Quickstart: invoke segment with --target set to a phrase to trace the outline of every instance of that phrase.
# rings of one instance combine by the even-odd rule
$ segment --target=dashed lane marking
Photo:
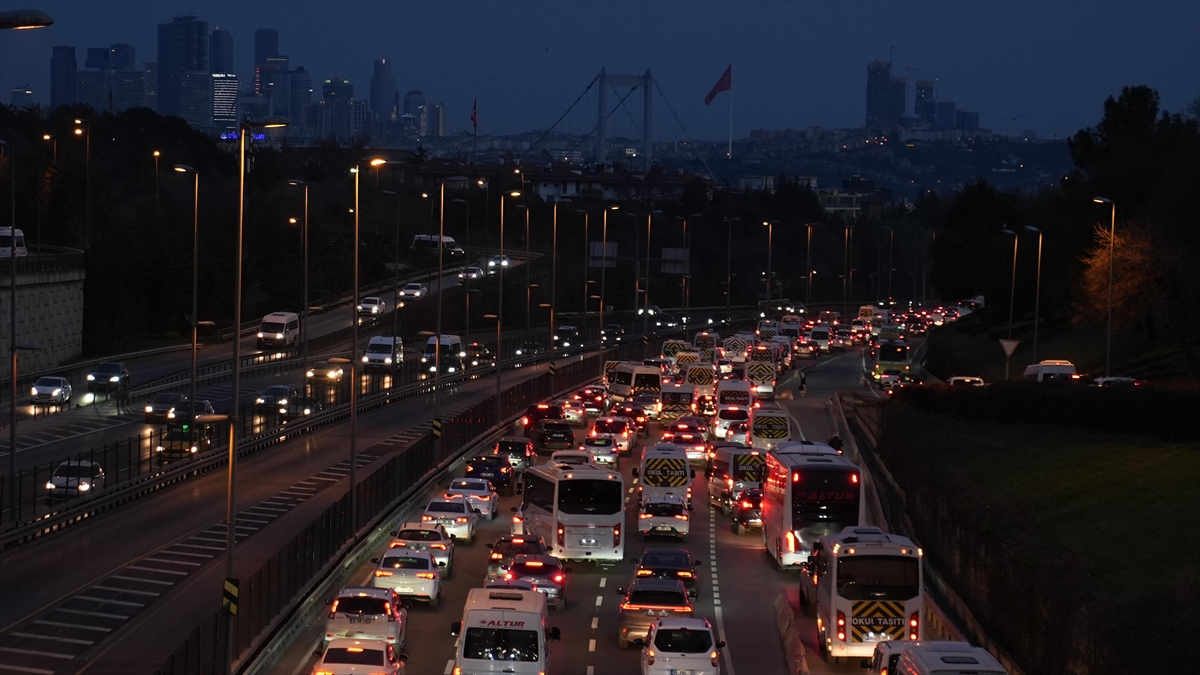
[[[9,635],[26,638],[46,640],[71,644],[76,644],[88,646],[96,644],[92,641],[70,638],[65,638],[56,636],[42,635],[32,633],[18,632],[11,632]]]
[[[606,581],[607,581],[606,577],[601,577],[599,581],[599,587],[601,588],[605,588],[606,586]]]
[[[593,654],[596,650],[597,641],[594,639],[590,639],[589,642],[588,651]]]
[[[454,660],[450,659],[447,663],[444,670],[444,675],[450,675],[454,668]]]
[[[593,617],[592,620],[591,625],[591,629],[594,630],[598,629],[598,627],[599,617]]]
[[[597,595],[595,603],[595,607],[601,607],[602,605],[603,600],[603,596]]]
[[[75,656],[48,652],[7,647],[0,647],[0,651],[5,652],[19,653],[22,654],[69,660],[74,658]]]

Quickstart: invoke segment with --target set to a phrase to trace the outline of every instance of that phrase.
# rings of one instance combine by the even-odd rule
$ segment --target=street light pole
[[[813,223],[806,223],[807,233],[807,265],[806,274],[808,281],[806,289],[806,305],[811,304],[811,300],[813,280],[812,241]]]
[[[399,258],[401,231],[401,209],[399,192],[384,189],[381,194],[395,196],[396,206],[396,224],[394,244],[393,279],[393,291],[392,298],[393,306],[392,333],[393,338],[398,337],[399,323],[399,312],[401,305],[399,298]]]
[[[91,212],[90,189],[90,121],[86,123],[80,119],[75,119],[74,124],[79,125],[74,131],[75,135],[81,135],[85,136],[85,183],[86,187],[85,196],[85,233],[84,240],[86,246],[90,247],[91,239]]]
[[[1015,298],[1015,278],[1019,239],[1016,232],[1010,229],[1006,226],[1002,229],[1002,233],[1014,236],[1012,271],[1012,279],[1010,289],[1010,307],[1008,323],[1007,339],[1012,340],[1013,317]],[[1006,357],[1005,381],[1009,380],[1011,357]]]
[[[307,384],[307,374],[308,351],[307,331],[309,308],[309,256],[308,252],[309,210],[309,187],[305,181],[298,179],[290,179],[287,184],[302,187],[304,195],[303,216],[301,226],[303,270],[302,305],[300,331],[302,358],[302,365],[300,373],[302,379],[300,391],[304,397],[308,397]]]
[[[525,325],[524,340],[528,342],[531,329],[531,313],[529,303],[530,288],[531,280],[529,259],[530,261],[530,210],[528,205],[521,204],[525,213],[525,254],[526,262],[525,266],[526,272],[527,302],[525,316]]]
[[[764,225],[768,226],[768,261],[766,287],[768,304],[772,299],[772,263],[773,241],[773,226],[777,221],[764,221]]]
[[[180,173],[192,173],[194,178],[193,235],[192,296],[191,314],[190,318],[192,339],[191,350],[191,371],[189,383],[189,420],[194,419],[195,415],[198,327],[197,305],[198,301],[198,200],[199,177],[198,171],[188,165],[176,164],[173,170]],[[158,156],[156,150],[155,156],[157,170]],[[156,193],[157,191],[157,171],[156,169]]]
[[[157,150],[152,151],[155,164],[155,191],[156,205],[161,208],[160,191],[159,160],[161,153]]]
[[[495,399],[496,421],[499,425],[503,413],[501,384],[502,380],[502,320],[504,307],[503,302],[505,260],[504,253],[505,229],[505,193],[502,192],[500,202],[499,260],[498,265],[499,282],[497,315],[495,366],[496,370],[496,392]],[[512,197],[521,197],[521,191],[512,191],[506,194]]]
[[[470,298],[471,294],[470,281],[470,275],[464,273],[464,292],[466,305],[464,333],[469,341],[470,334]],[[469,253],[470,249],[470,231],[469,202],[463,198],[452,199],[452,203],[463,205],[465,210],[464,218],[466,233],[466,247],[468,264],[470,261]]]
[[[1036,233],[1038,237],[1038,244],[1037,265],[1035,293],[1035,308],[1032,361],[1037,362],[1037,354],[1039,323],[1040,297],[1040,280],[1041,272],[1043,233],[1040,229],[1032,226],[1025,226],[1026,230],[1032,233]]]
[[[435,404],[435,418],[440,424],[441,402],[441,374],[443,366],[441,359],[442,317],[445,282],[443,278],[444,235],[445,197],[445,181],[439,185],[439,203],[438,267],[437,282],[438,286],[436,319],[435,368],[434,400]]]
[[[608,212],[618,210],[620,206],[614,205],[605,209],[603,214],[602,233],[602,262],[599,317],[598,315],[601,337],[599,355],[599,361],[601,377],[604,373],[604,342],[603,338],[604,326],[605,295],[606,281],[607,255],[607,222]]]
[[[590,271],[590,248],[589,233],[590,213],[584,210],[577,210],[576,213],[584,215],[584,241],[585,245],[584,268],[583,278],[584,280],[584,289],[582,311],[582,333],[580,337],[580,343],[586,343],[587,336],[588,316],[588,310],[587,305],[589,300],[590,290],[588,287]]]
[[[1109,272],[1108,309],[1107,316],[1105,377],[1111,376],[1111,355],[1113,310],[1114,276],[1115,234],[1115,202],[1105,197],[1096,197],[1092,200],[1096,203],[1110,204],[1111,208],[1110,233]]]
[[[652,210],[647,215],[647,236],[646,259],[646,277],[644,307],[644,327],[643,332],[649,334],[649,329],[650,283],[652,260],[651,252],[652,244],[652,218],[654,214],[661,214],[662,210]]]
[[[725,317],[726,321],[730,321],[731,293],[731,281],[732,277],[731,266],[732,234],[732,222],[736,220],[740,220],[740,218],[724,218],[727,225],[727,276],[725,292],[726,296],[726,310]]]

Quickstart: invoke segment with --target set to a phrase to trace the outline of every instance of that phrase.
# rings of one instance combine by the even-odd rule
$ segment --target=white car
[[[437,608],[440,598],[441,568],[428,551],[408,551],[401,548],[385,550],[381,557],[371,559],[376,566],[372,576],[372,586],[376,588],[392,589],[399,595],[427,599],[431,608]]]
[[[658,536],[678,537],[685,542],[689,540],[690,530],[690,521],[689,506],[682,496],[671,494],[667,495],[652,495],[642,503],[638,517],[638,539],[644,539],[647,535]]]
[[[495,273],[498,269],[502,267],[506,268],[510,266],[510,260],[508,256],[504,256],[496,255],[491,258],[488,263],[488,268],[489,274]]]
[[[58,497],[69,498],[77,496],[91,494],[105,486],[105,473],[98,463],[87,461],[65,461],[58,465],[45,485],[48,500]]]
[[[659,618],[651,627],[641,654],[641,675],[677,675],[681,673],[689,673],[693,675],[720,675],[720,651],[726,644],[716,639],[711,626],[706,619],[688,618]]]
[[[406,285],[400,292],[400,298],[420,298],[425,296],[429,293],[427,285],[413,282]]]
[[[727,406],[719,407],[716,415],[711,420],[712,427],[711,432],[711,437],[715,439],[722,440],[726,439],[728,430],[731,425],[736,422],[744,422],[749,420],[750,411],[748,407],[742,406]]]
[[[364,297],[357,306],[358,313],[361,315],[369,315],[374,316],[383,314],[386,310],[386,303],[381,297]]]
[[[463,540],[469,543],[474,540],[478,525],[478,515],[470,506],[467,497],[459,497],[446,496],[435,498],[429,502],[422,516],[422,522],[441,524],[454,539]]]
[[[381,675],[404,675],[407,654],[397,653],[393,646],[385,642],[370,640],[335,639],[326,646],[323,652],[316,652],[320,655],[312,672],[316,675],[360,675],[364,673],[377,673]]]
[[[611,434],[617,444],[618,452],[623,455],[630,455],[636,442],[637,432],[632,421],[626,417],[611,416],[598,418],[593,424],[590,434]]]
[[[458,277],[461,279],[473,280],[481,278],[483,275],[482,269],[476,266],[469,266],[464,271],[459,273]]]
[[[619,470],[619,462],[618,443],[616,438],[613,434],[603,433],[597,433],[584,438],[579,446],[579,450],[589,452],[593,463]]]
[[[57,376],[45,376],[38,379],[31,388],[31,404],[64,404],[71,399],[72,388],[66,378]]]
[[[341,638],[364,640],[380,640],[398,648],[404,646],[407,623],[407,610],[393,589],[348,587],[340,590],[331,603],[325,626],[325,640],[330,641]]]
[[[468,502],[475,511],[491,520],[496,517],[499,506],[499,496],[492,488],[489,480],[481,478],[459,478],[452,481],[446,492],[446,496],[463,496],[467,498]]]
[[[981,377],[973,376],[955,376],[948,379],[946,383],[953,387],[981,387],[985,386],[985,382]],[[1114,379],[1122,379],[1120,378],[1111,378]]]
[[[392,539],[389,545],[389,549],[401,549],[413,551],[426,551],[430,553],[438,565],[443,567],[443,573],[448,579],[452,574],[455,545],[454,540],[441,525],[425,522],[404,522],[398,530],[391,533]]]

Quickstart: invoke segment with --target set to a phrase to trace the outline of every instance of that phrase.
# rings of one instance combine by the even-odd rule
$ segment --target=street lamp
[[[496,318],[496,352],[495,356],[496,378],[496,395],[495,399],[496,423],[500,424],[502,419],[501,376],[502,371],[501,364],[503,356],[502,349],[502,329],[504,278],[505,264],[504,250],[505,218],[505,197],[520,198],[521,191],[513,191],[501,194],[500,203],[499,260],[497,265],[499,278],[498,303]]]
[[[57,140],[56,136],[48,133],[43,134],[43,140],[48,141],[52,143],[52,152],[53,164],[57,165]]]
[[[1040,283],[1042,256],[1042,242],[1043,234],[1041,230],[1035,227],[1026,225],[1024,228],[1028,232],[1037,234],[1038,238],[1037,270],[1036,274],[1035,299],[1035,309],[1033,343],[1033,352],[1032,359],[1036,364],[1037,360],[1038,331],[1039,327],[1040,293]]]
[[[600,291],[599,326],[602,336],[604,329],[605,292],[607,259],[607,223],[609,211],[616,211],[620,207],[616,205],[612,205],[605,209],[603,213],[602,244],[601,286]],[[604,361],[603,357],[604,349],[604,342],[601,338],[599,352],[600,358],[598,359],[600,368],[601,375],[603,375],[604,369]]]
[[[301,179],[288,179],[287,184],[291,186],[303,188],[303,217],[301,227],[303,270],[302,305],[300,332],[302,359],[301,375],[303,379],[301,389],[305,397],[308,395],[307,382],[308,345],[307,334],[308,316],[311,309],[309,305],[309,253],[308,249],[309,237],[309,185]],[[291,218],[289,223],[296,224],[295,219]]]
[[[851,246],[853,225],[844,225],[844,254],[843,258],[844,266],[844,271],[842,277],[843,293],[842,312],[844,315],[848,313],[847,304],[847,292],[848,294],[847,283],[851,274],[850,254]]]
[[[807,259],[808,281],[806,291],[806,305],[811,304],[811,299],[813,280],[813,276],[815,272],[812,261],[812,243],[813,223],[806,223],[807,233]]]
[[[583,315],[582,332],[580,342],[585,344],[587,340],[588,310],[587,306],[589,298],[589,295],[590,255],[589,226],[590,212],[580,209],[575,212],[584,216],[584,239],[585,245],[584,268],[583,279],[584,277]]]
[[[0,12],[0,29],[14,29],[19,30],[40,28],[52,25],[55,21],[47,14],[37,10],[24,9]]]
[[[470,232],[469,203],[466,199],[460,198],[455,198],[451,203],[464,205],[464,221],[466,232],[466,243],[467,259],[470,263]],[[469,274],[464,273],[464,292],[466,299],[466,308],[464,334],[469,338],[470,334],[470,296],[471,292],[470,283],[471,279]]]
[[[191,373],[189,388],[189,420],[195,417],[195,385],[197,366],[197,345],[198,329],[197,325],[198,317],[197,311],[198,295],[198,211],[199,201],[198,197],[199,179],[199,174],[193,167],[182,164],[177,164],[173,167],[175,172],[182,173],[191,173],[194,179],[193,192],[193,244],[192,287],[192,304],[189,322],[192,328]],[[158,152],[155,156],[157,166]]]
[[[763,225],[768,227],[768,262],[766,286],[768,304],[772,299],[772,263],[773,241],[773,225],[780,221],[764,221]]]
[[[645,317],[643,333],[649,333],[650,280],[651,274],[652,221],[653,215],[657,214],[662,215],[662,210],[653,210],[647,213],[647,238],[646,261],[646,274],[645,295],[643,304]]]
[[[155,166],[155,190],[156,204],[160,204],[160,192],[159,159],[161,155],[160,151],[154,149],[153,155]]]
[[[732,239],[732,224],[735,220],[740,222],[740,217],[726,218],[723,218],[727,225],[727,275],[725,292],[726,294],[726,308],[725,317],[728,322],[731,312],[731,290],[732,272],[731,261]]]
[[[537,282],[527,284],[526,303],[526,312],[527,318],[531,313],[531,301],[532,289],[541,287]],[[528,340],[528,334],[529,330],[527,327],[526,334],[526,340]]]
[[[549,319],[549,331],[551,335],[551,351],[555,350],[557,346],[555,342],[556,318],[556,308],[557,298],[556,289],[557,267],[557,235],[558,209],[560,202],[570,203],[570,200],[561,200],[555,202],[553,206],[552,217],[552,277]],[[585,269],[585,279],[586,277],[586,267]]]
[[[525,212],[525,254],[526,262],[525,266],[526,274],[526,285],[527,287],[531,284],[529,259],[530,249],[529,241],[530,229],[530,210],[526,204],[519,204],[514,207]],[[527,304],[525,315],[525,323],[524,340],[528,341],[531,328],[531,318],[528,303]]]
[[[85,137],[85,234],[84,239],[85,245],[90,246],[91,238],[91,213],[90,190],[90,122],[80,119],[74,119],[75,126],[74,135]]]
[[[682,304],[686,312],[690,303],[690,290],[689,286],[690,276],[690,258],[689,219],[701,218],[702,214],[698,213],[694,213],[683,219],[683,241],[685,252],[685,256],[681,281]]]
[[[1011,230],[1005,226],[1002,230],[1003,234],[1014,236],[1013,243],[1012,279],[1010,289],[1010,306],[1007,336],[1008,341],[1012,339],[1013,317],[1014,304],[1015,300],[1015,278],[1019,239],[1016,235],[1015,231]],[[1005,381],[1009,379],[1009,373],[1011,357],[1006,357]]]
[[[1111,205],[1110,228],[1109,276],[1108,306],[1106,340],[1106,354],[1105,377],[1111,376],[1111,355],[1114,279],[1115,231],[1115,202],[1105,197],[1094,197],[1093,202]]]

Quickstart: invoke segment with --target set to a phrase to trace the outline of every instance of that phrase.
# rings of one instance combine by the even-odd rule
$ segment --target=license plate
[[[666,616],[669,612],[666,610],[647,610],[646,613],[647,616]]]
[[[670,669],[670,675],[697,675],[697,671],[690,669]]]
[[[656,526],[654,529],[657,531],[669,531],[673,529],[669,526]]]
[[[349,619],[349,624],[369,624],[374,622],[374,617],[353,617]]]
[[[414,593],[414,587],[398,587],[395,589],[398,594],[410,594]]]

